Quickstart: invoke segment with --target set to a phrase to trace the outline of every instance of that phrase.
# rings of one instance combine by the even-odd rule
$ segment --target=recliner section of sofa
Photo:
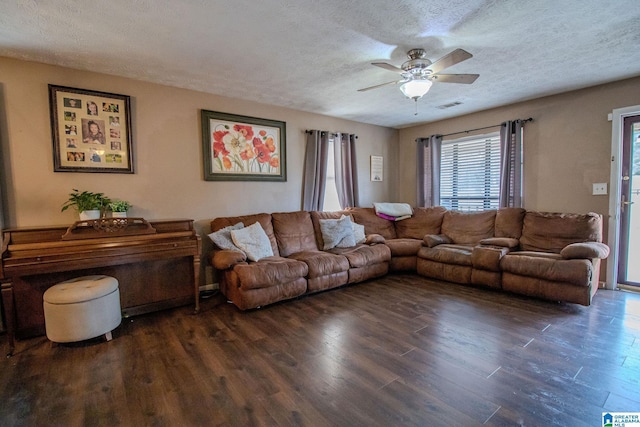
[[[427,239],[428,244],[420,249],[418,253],[417,268],[418,274],[436,279],[463,284],[473,284],[472,275],[474,268],[472,261],[472,256],[475,246],[479,244],[482,239],[494,237],[496,210],[466,213],[451,211],[444,212],[440,233],[431,240]],[[440,243],[439,238],[446,243]]]
[[[297,297],[307,292],[307,285],[308,265],[301,261],[280,256],[270,214],[262,213],[252,215],[217,218],[211,222],[211,229],[215,231],[241,222],[246,226],[259,222],[269,239],[274,255],[255,262],[249,262],[245,254],[239,251],[231,250],[217,250],[212,253],[211,264],[219,273],[219,283],[220,291],[239,308],[244,310],[274,303],[283,300]]]
[[[423,237],[428,234],[439,234],[444,214],[447,210],[443,207],[421,208],[414,208],[412,218],[394,222],[378,217],[373,208],[358,207],[347,210],[357,223],[364,225],[366,234],[378,234],[385,238],[385,243],[391,251],[390,271],[397,272],[401,271],[416,272],[417,254],[422,246]]]
[[[254,308],[275,302],[383,276],[390,272],[414,272],[428,278],[463,284],[489,287],[538,298],[589,305],[598,287],[600,261],[608,256],[609,250],[602,242],[602,217],[596,213],[579,214],[542,213],[513,208],[476,212],[458,212],[439,207],[414,209],[413,217],[396,222],[378,217],[373,208],[352,208],[339,212],[308,212],[304,211],[217,218],[210,223],[213,232],[242,221],[246,227],[258,221],[269,238],[274,255],[255,262],[248,261],[242,252],[215,249],[210,260],[217,271],[221,292],[241,310]],[[364,226],[367,241],[351,247],[324,250],[320,221],[327,219],[338,219],[343,215],[349,215],[353,221]]]
[[[502,278],[502,288],[508,291],[534,297],[590,305],[592,297],[598,289],[600,264],[609,254],[609,247],[602,243],[602,216],[592,213],[582,215],[534,212],[526,212],[523,220],[522,233],[520,240],[520,250],[507,254],[501,262]]]
[[[423,240],[425,246],[418,251],[417,271],[420,275],[456,283],[480,285],[495,288],[501,288],[501,275],[500,260],[510,251],[518,246],[525,209],[506,208],[505,209],[476,212],[466,212],[448,211],[444,213],[439,234],[426,235]]]
[[[246,227],[259,222],[270,240],[274,256],[261,259],[256,262],[249,262],[241,251],[229,250],[214,250],[211,257],[211,263],[217,271],[221,291],[230,301],[243,310],[264,306],[279,301],[362,281],[387,274],[391,254],[382,237],[372,238],[370,242],[347,248],[336,248],[324,251],[319,219],[338,219],[345,213],[339,212],[332,213],[299,211],[220,218],[214,219],[211,223],[211,231],[217,231],[225,227],[242,222]]]
[[[303,211],[298,212],[276,213],[271,214],[274,230],[281,255],[285,257],[303,262],[308,265],[307,284],[307,292],[311,293],[341,286],[348,282],[349,263],[346,257],[320,250],[316,241],[316,237],[310,213]]]

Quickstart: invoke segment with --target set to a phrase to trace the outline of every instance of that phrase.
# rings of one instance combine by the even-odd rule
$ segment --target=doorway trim
[[[611,162],[609,204],[608,231],[608,245],[610,249],[610,254],[607,261],[607,268],[605,289],[617,289],[618,286],[617,281],[618,277],[617,268],[619,256],[620,222],[620,187],[622,164],[621,166],[622,156],[623,122],[626,117],[640,115],[640,105],[614,109],[609,117],[612,122],[611,157]]]

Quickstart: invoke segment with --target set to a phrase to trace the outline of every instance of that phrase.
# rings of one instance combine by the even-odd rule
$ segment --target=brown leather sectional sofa
[[[598,287],[600,261],[608,256],[609,248],[602,241],[602,217],[596,213],[577,214],[543,213],[514,208],[467,213],[436,208],[415,208],[411,218],[395,222],[377,217],[373,208],[355,208],[340,212],[291,212],[216,218],[211,223],[212,233],[240,222],[246,227],[259,222],[269,239],[273,255],[253,262],[242,251],[214,248],[210,261],[217,272],[221,292],[240,309],[245,310],[300,296],[382,276],[392,272],[413,272],[432,279],[495,288],[538,298],[589,305]],[[320,220],[340,218],[343,214],[350,215],[354,222],[365,227],[366,241],[350,247],[324,250]]]

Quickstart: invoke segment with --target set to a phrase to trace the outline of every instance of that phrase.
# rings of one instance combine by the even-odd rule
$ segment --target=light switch
[[[593,190],[592,194],[595,195],[607,195],[607,183],[593,183]]]

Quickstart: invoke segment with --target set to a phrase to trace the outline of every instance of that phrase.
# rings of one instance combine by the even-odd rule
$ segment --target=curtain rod
[[[498,125],[494,125],[478,128],[462,131],[455,132],[447,134],[441,135],[439,135],[443,137],[450,136],[460,134],[473,132],[475,131],[488,129],[501,126],[503,124],[496,124]],[[529,122],[534,120],[531,117],[527,119],[517,119],[524,123]]]
[[[314,131],[310,130],[305,130],[305,134],[310,134]],[[337,136],[339,133],[332,132],[328,132],[333,136]],[[357,139],[358,139],[358,136],[356,135],[353,136]],[[322,133],[326,132],[328,131],[319,131]]]

